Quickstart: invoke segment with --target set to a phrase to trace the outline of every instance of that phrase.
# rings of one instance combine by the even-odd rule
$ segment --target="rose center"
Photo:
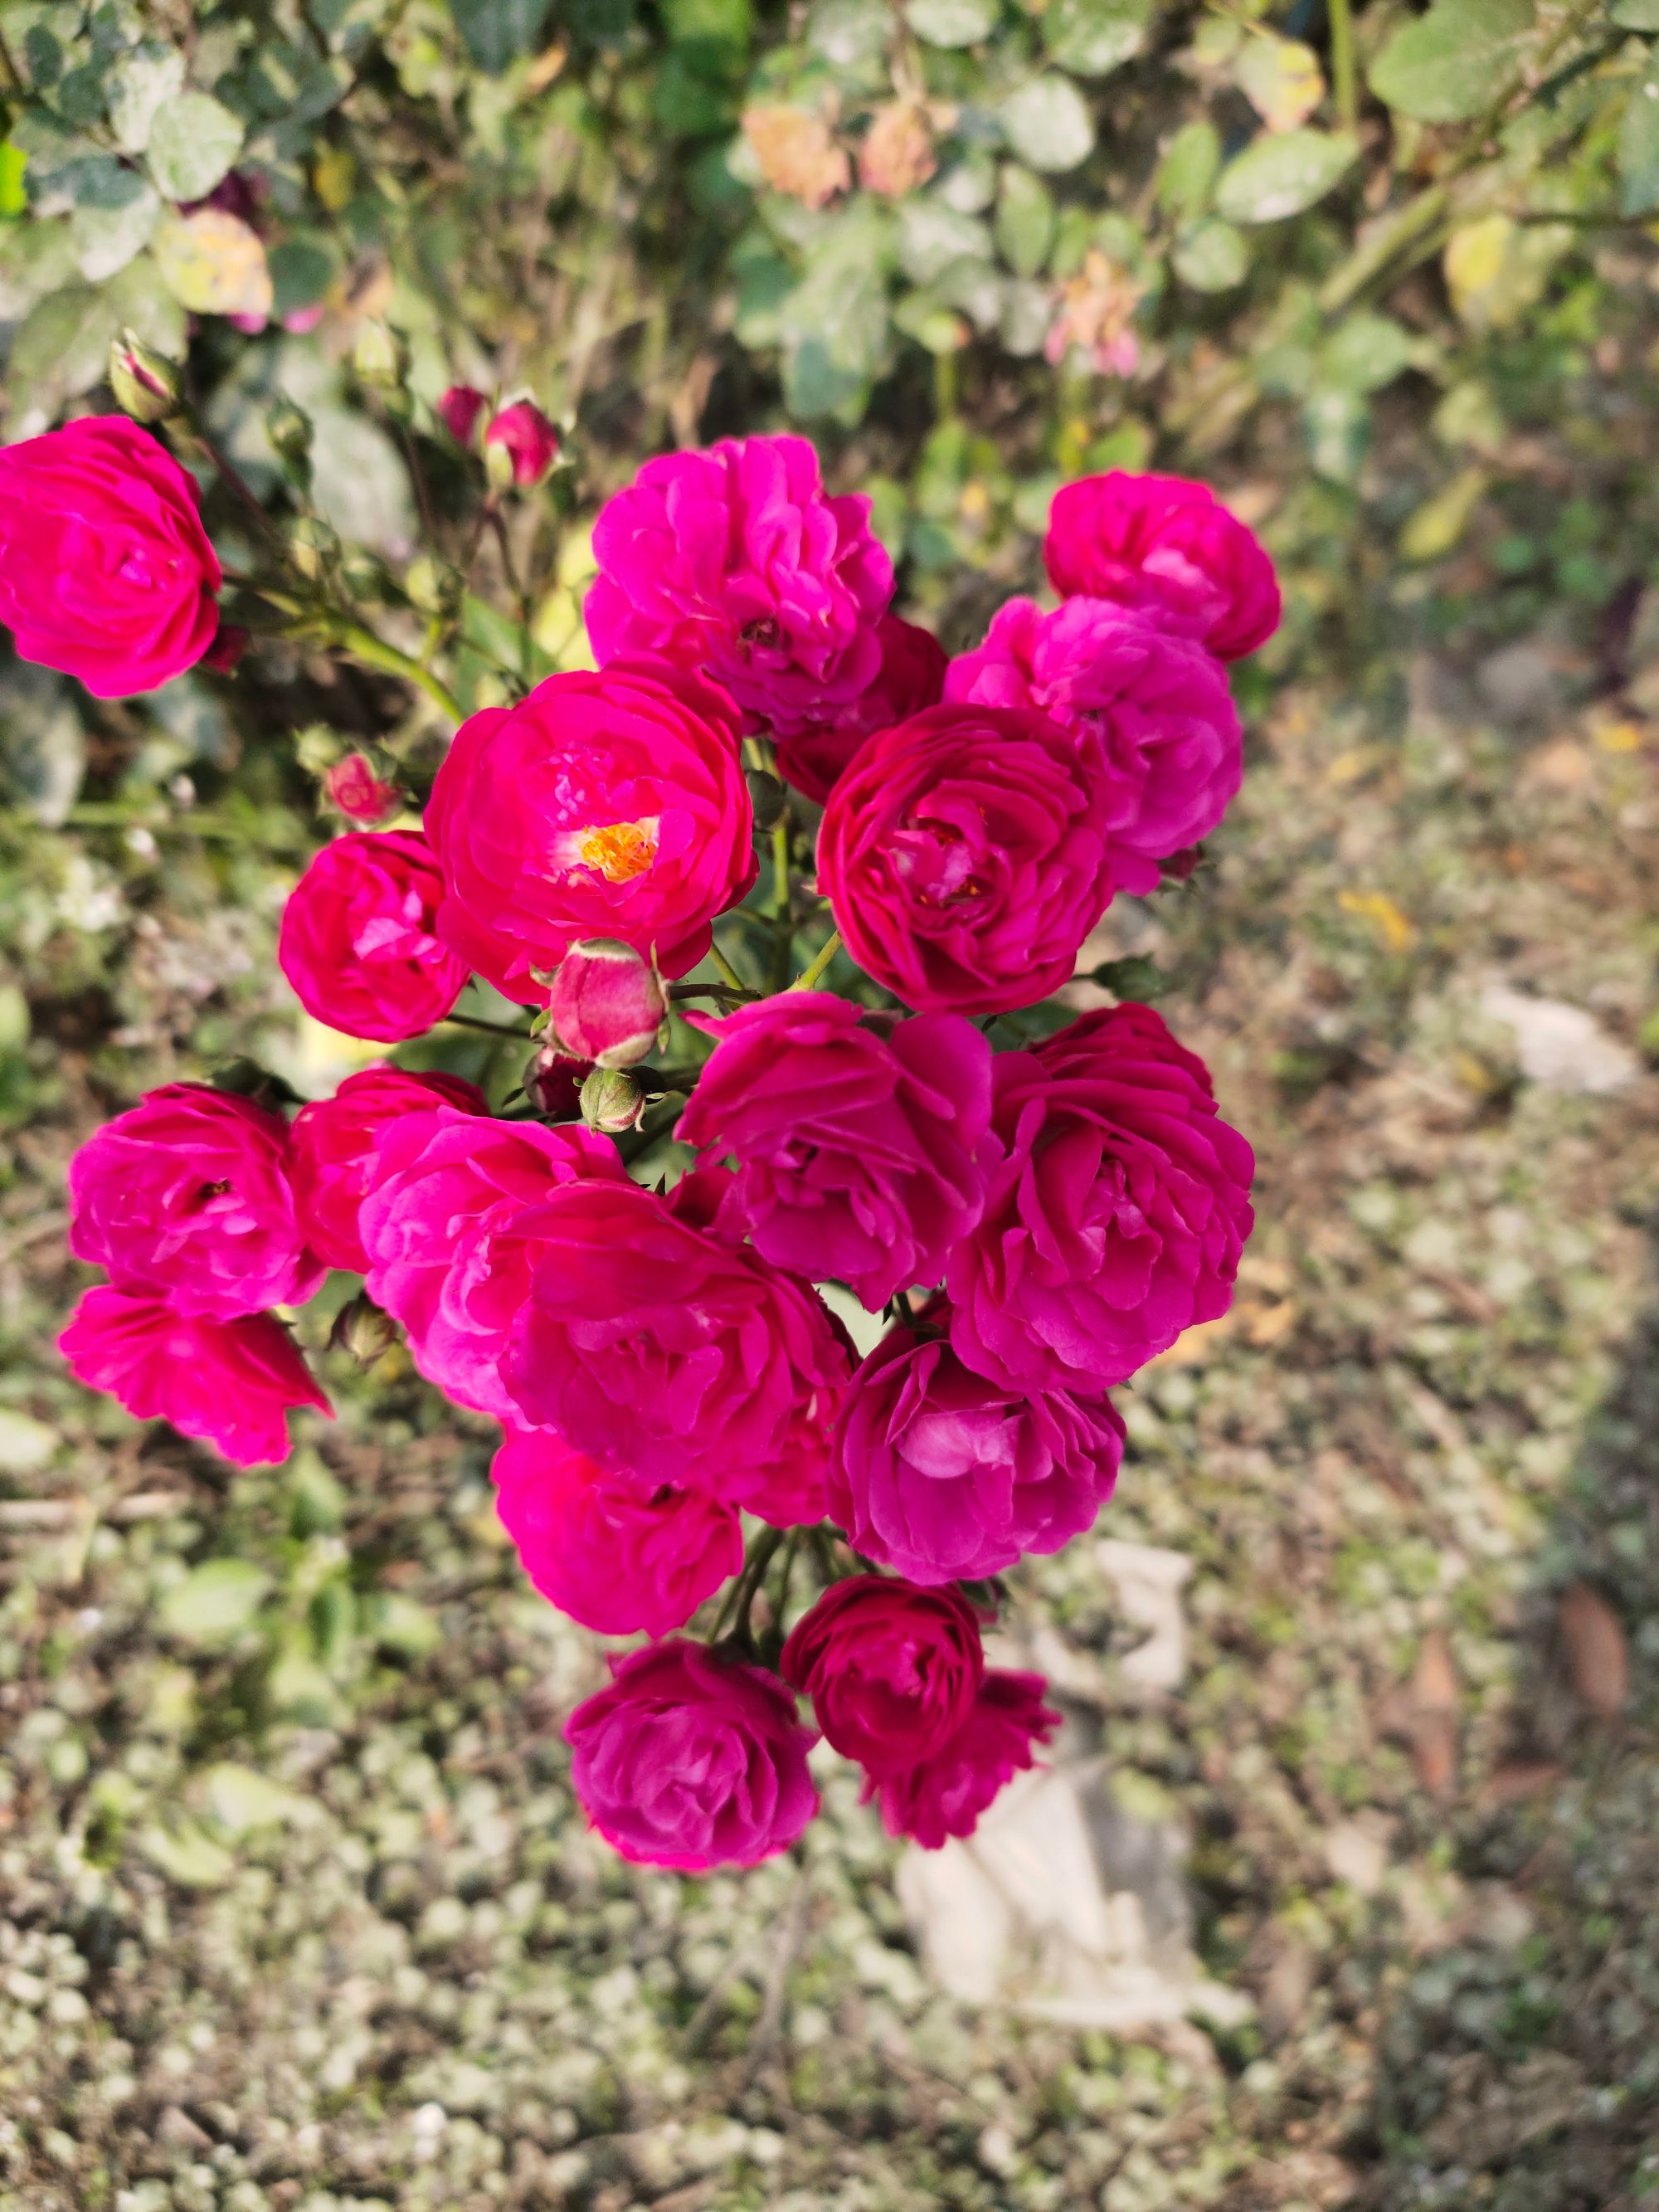
[[[657,828],[654,822],[641,820],[595,826],[580,834],[575,848],[580,862],[597,871],[611,883],[629,883],[650,870],[657,851]]]
[[[774,650],[781,643],[782,632],[779,622],[773,617],[757,617],[744,624],[739,632],[739,641],[748,652]]]

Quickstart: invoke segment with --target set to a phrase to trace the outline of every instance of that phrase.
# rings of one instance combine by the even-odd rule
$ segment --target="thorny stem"
[[[789,992],[804,991],[813,988],[825,973],[842,943],[840,932],[833,929],[830,937],[802,972],[788,987]]]

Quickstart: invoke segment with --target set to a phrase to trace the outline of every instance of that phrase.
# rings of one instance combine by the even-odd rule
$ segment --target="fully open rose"
[[[971,1710],[985,1672],[979,1626],[971,1607],[955,1591],[918,1589],[878,1575],[860,1575],[836,1583],[795,1627],[784,1647],[780,1663],[785,1680],[811,1700],[820,1728],[833,1748],[874,1771],[910,1765],[938,1751],[962,1725]]]
[[[329,1267],[364,1273],[369,1265],[359,1228],[358,1212],[370,1179],[380,1133],[404,1117],[445,1103],[473,1116],[488,1114],[488,1102],[480,1089],[462,1079],[441,1073],[416,1073],[379,1065],[346,1078],[330,1099],[311,1102],[298,1111],[290,1127],[290,1176],[308,1244]]]
[[[332,1029],[379,1042],[396,1042],[422,1034],[450,1012],[467,980],[467,964],[441,942],[433,927],[443,892],[442,879],[424,836],[404,832],[350,832],[321,849],[285,904],[278,944],[279,965],[307,1011]]]
[[[988,1671],[965,1721],[939,1750],[913,1765],[871,1774],[865,1796],[876,1797],[889,1834],[911,1838],[927,1849],[941,1849],[949,1838],[971,1836],[981,1816],[1014,1774],[1035,1765],[1039,1750],[1058,1728],[1061,1716],[1042,1702],[1047,1685],[1040,1674],[1002,1670]]]

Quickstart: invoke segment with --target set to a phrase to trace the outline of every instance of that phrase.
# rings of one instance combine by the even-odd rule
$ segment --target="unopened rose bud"
[[[545,1042],[538,1048],[527,1066],[523,1081],[524,1092],[538,1111],[553,1122],[574,1120],[580,1113],[580,1096],[582,1085],[592,1071],[591,1063],[562,1053],[553,1042]]]
[[[309,580],[315,580],[337,561],[340,549],[338,538],[331,526],[319,517],[301,516],[294,525],[288,538],[295,568]]]
[[[463,593],[463,580],[457,570],[428,555],[421,555],[410,562],[404,574],[404,587],[411,605],[419,612],[434,618],[447,618],[459,609]]]
[[[344,552],[340,563],[341,580],[352,596],[362,602],[381,603],[385,599],[388,580],[386,567],[378,556],[366,548],[352,546]]]
[[[144,343],[131,328],[124,330],[112,343],[108,377],[118,405],[125,414],[141,424],[155,425],[179,411],[182,395],[182,372],[179,365]]]
[[[409,348],[402,335],[383,322],[371,321],[365,324],[354,347],[352,362],[358,379],[368,388],[380,392],[394,391],[403,386],[408,368]]]
[[[297,735],[294,742],[295,757],[300,765],[309,774],[321,777],[342,757],[343,740],[331,730],[320,723],[308,726]]]
[[[331,1348],[344,1352],[365,1370],[373,1367],[398,1341],[398,1329],[389,1316],[364,1291],[347,1303],[337,1313],[328,1340]]]
[[[293,466],[302,466],[309,458],[313,428],[309,416],[290,398],[280,395],[265,411],[264,424],[267,439],[281,460]]]
[[[533,402],[521,398],[496,412],[484,432],[483,450],[487,478],[495,489],[532,487],[544,479],[559,455],[560,441],[556,427]]]
[[[400,804],[400,794],[396,785],[377,779],[370,762],[361,752],[352,752],[329,768],[323,778],[323,790],[328,803],[351,821],[363,825],[380,822]]]
[[[198,665],[212,672],[227,675],[232,673],[242,658],[250,642],[250,633],[246,627],[221,620],[212,641]]]
[[[624,1071],[595,1067],[581,1085],[579,1102],[582,1119],[590,1128],[603,1133],[619,1134],[637,1126],[642,1117],[646,1097],[638,1083]]]
[[[632,947],[617,940],[592,939],[572,945],[554,976],[550,1003],[551,1027],[559,1046],[572,1055],[589,1060],[599,1069],[623,1069],[646,1059],[653,1048],[668,1007],[665,992],[653,966]]]
[[[434,412],[458,445],[467,448],[472,445],[480,416],[489,403],[486,393],[469,385],[454,385],[446,389],[436,404]]]

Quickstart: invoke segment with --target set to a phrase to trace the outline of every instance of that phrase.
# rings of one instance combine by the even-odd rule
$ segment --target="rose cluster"
[[[1189,1328],[1225,1310],[1250,1221],[1250,1147],[1218,1115],[1207,1070],[1149,1007],[1123,1003],[993,1049],[992,1024],[1063,986],[1105,907],[1214,830],[1240,779],[1240,737],[1224,667],[1272,631],[1279,598],[1266,553],[1200,485],[1115,473],[1058,494],[1044,554],[1059,605],[1013,600],[956,662],[890,611],[894,577],[860,495],[830,497],[805,441],[773,436],[653,460],[599,512],[586,617],[598,669],[557,675],[464,721],[438,771],[420,825],[344,832],[322,848],[287,901],[278,959],[301,1005],[331,1028],[392,1044],[444,1022],[471,975],[539,1013],[541,1060],[503,1112],[458,1078],[371,1066],[293,1116],[195,1083],[155,1091],[95,1135],[70,1166],[71,1249],[106,1270],[62,1339],[81,1377],[243,1462],[283,1455],[289,1407],[326,1407],[282,1319],[334,1268],[354,1272],[430,1383],[503,1430],[493,1468],[501,1517],[536,1589],[596,1633],[646,1637],[568,1722],[575,1787],[594,1826],[629,1858],[684,1869],[751,1863],[792,1844],[817,1808],[801,1698],[831,1748],[857,1763],[890,1830],[932,1847],[964,1834],[1058,1725],[1037,1677],[987,1666],[981,1632],[988,1579],[1087,1530],[1115,1483],[1126,1430],[1110,1394]],[[770,995],[722,961],[723,983],[687,981],[758,876],[749,767],[763,758],[821,815],[817,881],[878,1005],[816,988],[828,961]],[[667,1187],[635,1179],[625,1097],[678,1001],[691,1067],[655,1076],[653,1136],[672,1130],[696,1162]],[[861,1359],[821,1289],[837,1283],[887,1326]],[[790,922],[786,862],[799,815],[784,817],[769,898]],[[821,1592],[784,1636],[795,1565],[816,1572]],[[782,1553],[769,1631],[751,1625],[769,1560]],[[71,664],[45,623],[24,634],[56,666]],[[725,1591],[708,1641],[678,1633]],[[380,818],[397,795],[379,784],[359,818]],[[74,565],[67,521],[52,557]]]

